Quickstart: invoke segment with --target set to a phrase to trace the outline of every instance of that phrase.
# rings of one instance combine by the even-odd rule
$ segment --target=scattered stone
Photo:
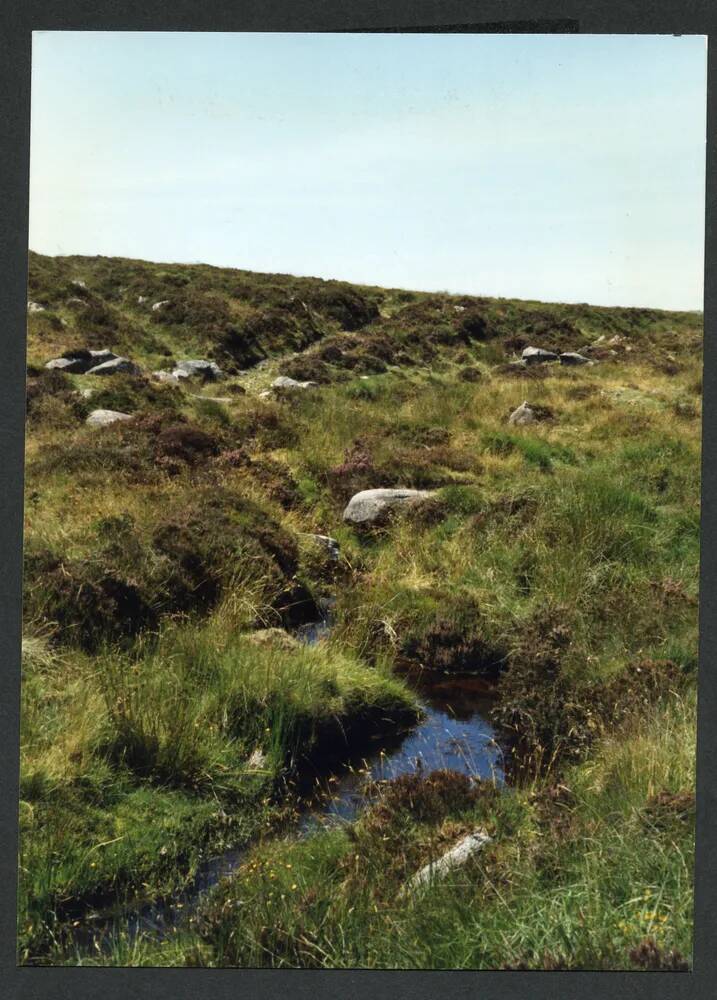
[[[204,360],[188,360],[177,362],[173,373],[179,377],[199,377],[207,381],[215,381],[224,377],[224,373],[215,362]]]
[[[158,370],[151,373],[151,377],[157,381],[163,383],[170,383],[177,384],[180,380],[177,374],[164,370]]]
[[[83,308],[87,306],[87,304],[85,300],[78,297],[71,297],[67,299],[67,305],[74,307],[81,307]]]
[[[72,374],[80,374],[86,372],[87,368],[82,359],[76,358],[71,359],[62,357],[50,360],[46,364],[44,368],[60,370]]]
[[[91,412],[86,420],[86,424],[99,427],[109,425],[115,422],[131,419],[131,415],[117,411],[105,409],[98,409]]]
[[[329,536],[311,533],[303,533],[305,537],[309,538],[319,545],[327,550],[329,556],[332,561],[338,561],[340,557],[340,546],[337,540]]]
[[[529,424],[536,422],[537,418],[536,412],[529,406],[526,400],[519,407],[510,414],[508,421],[509,424],[519,426]]]
[[[454,308],[454,312],[461,313],[467,310],[465,306],[458,305],[454,305],[453,310]]]
[[[317,386],[317,383],[313,381],[297,381],[287,376],[279,376],[272,382],[271,389],[280,391],[284,390],[293,391]]]
[[[81,398],[88,399],[94,394],[94,390],[90,388],[82,388],[78,390],[78,391]]]
[[[590,364],[591,362],[588,358],[576,352],[565,352],[560,354],[559,359],[561,365],[577,365]]]
[[[73,279],[70,283],[72,287],[81,290],[87,290],[87,283],[83,280],[77,279]]]
[[[36,313],[45,311],[45,307],[34,301],[28,299],[27,305],[27,309],[29,313]]]
[[[528,346],[523,349],[521,357],[526,364],[530,364],[550,362],[558,360],[558,354],[544,349]]]
[[[258,397],[261,398],[266,399],[272,397],[272,392],[269,390],[264,390],[258,394]]]
[[[162,300],[154,303],[151,307],[153,312],[157,312],[166,306],[170,304],[170,300]]]
[[[96,365],[88,370],[86,374],[101,376],[111,375],[119,373],[140,374],[141,370],[137,365],[126,358],[120,357],[116,357],[112,359]]]
[[[90,350],[89,353],[91,361],[90,368],[103,363],[117,359],[119,356],[107,349],[101,349],[99,350]]]
[[[209,396],[193,393],[191,397],[211,402],[222,404],[231,404],[233,401],[231,397],[221,397]]]
[[[410,489],[372,489],[359,492],[351,498],[343,513],[343,521],[358,525],[369,525],[377,521],[394,508],[409,506],[434,495],[433,491]]]
[[[284,629],[277,627],[271,627],[252,632],[247,637],[251,643],[261,646],[269,646],[285,650],[291,650],[301,647],[300,641]]]
[[[137,299],[137,303],[138,305],[142,305],[148,301],[148,297],[140,295]]]
[[[404,886],[402,893],[415,891],[443,876],[453,869],[461,866],[483,849],[486,844],[490,843],[492,838],[483,829],[478,829],[464,837],[451,849],[435,861],[430,862],[416,873]]]

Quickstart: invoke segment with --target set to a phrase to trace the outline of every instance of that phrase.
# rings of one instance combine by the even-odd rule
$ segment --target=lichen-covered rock
[[[537,418],[536,412],[528,405],[527,401],[525,401],[509,415],[508,424],[519,426],[529,424],[536,422]]]
[[[533,364],[557,361],[559,356],[554,352],[539,348],[528,346],[523,349],[521,357],[526,364]]]
[[[286,390],[293,391],[317,386],[317,383],[313,381],[298,381],[286,376],[278,376],[272,383],[272,389],[282,391]]]
[[[176,364],[173,374],[179,378],[186,377],[196,377],[204,379],[206,381],[215,381],[224,377],[224,373],[215,362],[201,359],[196,360],[191,360],[181,361]]]
[[[343,520],[348,523],[359,525],[369,525],[381,520],[384,516],[395,508],[409,506],[434,495],[433,491],[410,489],[368,489],[355,494],[350,500],[343,513]]]
[[[85,422],[90,426],[106,426],[119,421],[129,420],[132,417],[128,414],[117,411],[105,409],[98,409],[91,412]]]

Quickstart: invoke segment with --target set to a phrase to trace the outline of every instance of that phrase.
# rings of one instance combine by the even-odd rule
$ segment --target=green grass
[[[692,792],[699,543],[701,315],[416,293],[206,267],[99,258],[45,258],[31,254],[29,297],[48,308],[30,315],[22,729],[20,959],[29,963],[441,968],[637,968],[690,960],[692,826],[678,806]],[[310,757],[327,760],[375,727],[415,717],[414,696],[393,668],[410,658],[501,675],[498,709],[522,720],[543,768],[502,794],[452,799],[429,816],[415,814],[390,787],[354,826],[300,840],[278,833],[292,805],[285,781]],[[120,919],[101,955],[75,947],[68,933],[94,901],[175,894],[210,853],[249,844],[245,868],[203,902],[198,918],[162,944],[145,932],[131,941]],[[43,374],[43,362],[68,347],[109,347],[152,371],[187,357],[214,357],[232,379],[209,388]],[[367,535],[342,524],[342,510],[353,492],[377,486],[431,488],[434,500]],[[400,887],[413,871],[476,824],[488,827],[494,842],[472,865],[419,896],[397,903]],[[551,367],[534,378],[519,378],[502,367],[525,344],[580,351],[602,334],[624,338],[617,354],[588,369]],[[253,630],[290,624],[290,607],[336,597],[331,640],[314,646],[254,643]],[[292,373],[321,387],[280,400],[260,397],[275,376]],[[104,429],[87,428],[83,418],[95,405],[131,412],[134,421]],[[525,429],[507,426],[508,414],[526,398],[552,416]],[[338,563],[305,539],[309,531],[332,535],[341,543]],[[233,397],[228,405],[196,397],[204,393]],[[478,365],[481,378],[466,382],[460,371]],[[172,302],[164,314],[148,308],[158,299]],[[665,351],[676,355],[676,366],[659,366]]]

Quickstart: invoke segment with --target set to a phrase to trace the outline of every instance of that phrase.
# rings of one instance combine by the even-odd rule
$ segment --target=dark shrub
[[[352,331],[362,328],[375,320],[380,315],[376,303],[370,300],[349,286],[336,285],[330,283],[315,290],[310,299],[310,305],[323,315],[338,322],[342,329]]]
[[[121,374],[117,374],[97,392],[93,393],[91,400],[92,409],[100,408],[116,410],[121,412],[132,413],[144,409],[161,409],[170,410],[177,409],[182,401],[181,389],[170,384],[155,384],[140,376]]]
[[[135,583],[103,566],[99,560],[66,560],[49,550],[30,550],[26,551],[24,573],[24,605],[32,615],[59,626],[61,641],[77,644],[90,651],[94,650],[105,640],[119,641],[132,637],[143,627],[150,627],[155,624],[155,615],[146,598]]]
[[[466,341],[482,341],[487,339],[493,335],[490,325],[483,312],[476,309],[472,309],[463,314],[459,326],[459,331]]]
[[[192,464],[208,456],[218,454],[218,444],[215,438],[199,428],[189,424],[176,423],[171,424],[160,431],[155,442],[155,452],[160,457],[176,459]]]
[[[394,825],[406,816],[417,822],[430,823],[442,822],[447,816],[456,816],[473,809],[478,801],[485,799],[491,800],[497,795],[494,787],[490,782],[483,783],[472,781],[468,775],[455,771],[445,769],[432,771],[426,774],[420,772],[404,774],[389,781],[377,785],[378,799],[367,818],[369,825],[376,828]]]
[[[474,383],[480,381],[482,377],[482,371],[476,366],[463,366],[458,373],[458,379],[465,382]]]
[[[63,411],[67,416],[67,422],[78,422],[86,417],[90,410],[87,401],[77,394],[69,377],[59,370],[53,369],[43,369],[35,376],[28,378],[26,390],[26,411],[28,422],[39,423],[52,417],[47,401],[54,401],[56,405],[53,411],[55,418]]]
[[[428,669],[466,673],[476,673],[487,679],[496,679],[505,664],[507,651],[486,638],[481,627],[481,617],[477,607],[471,601],[451,607],[447,601],[446,612],[437,614],[418,634],[407,637],[402,644],[402,653],[405,658]]]
[[[283,364],[280,373],[298,381],[312,381],[322,384],[331,382],[331,370],[325,361],[315,355],[307,355],[303,354],[291,359]]]
[[[335,497],[343,502],[347,502],[353,495],[361,490],[389,485],[391,477],[376,467],[367,443],[359,439],[345,451],[342,463],[328,470],[327,475],[328,484]]]

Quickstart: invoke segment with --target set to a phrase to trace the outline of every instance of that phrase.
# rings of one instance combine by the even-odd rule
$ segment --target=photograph
[[[686,972],[693,970],[708,37],[698,34],[37,30],[32,32],[24,472],[17,966],[241,969]]]

